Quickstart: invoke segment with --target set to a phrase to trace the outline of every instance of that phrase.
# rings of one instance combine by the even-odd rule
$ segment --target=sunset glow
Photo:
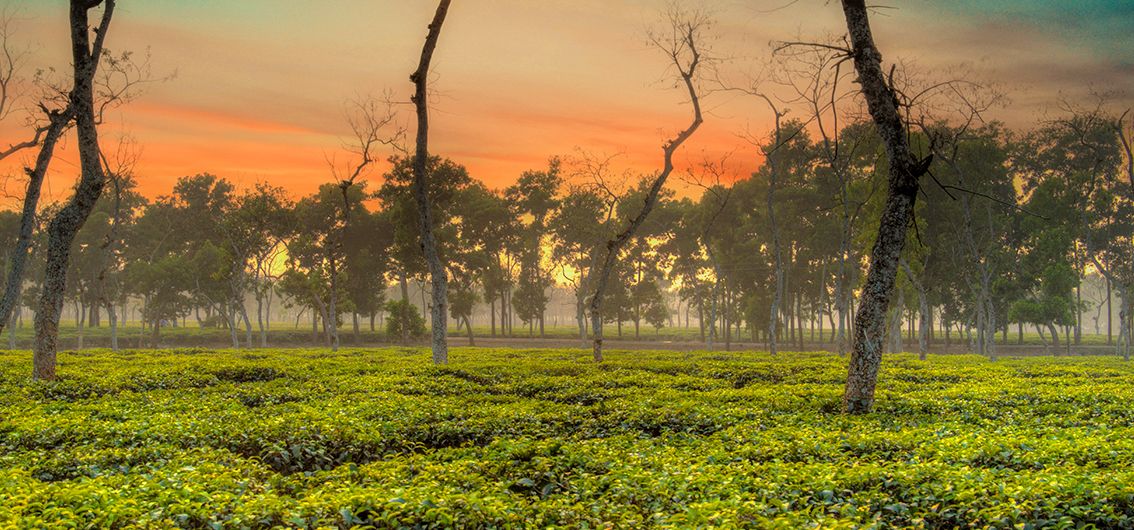
[[[428,3],[385,0],[343,0],[330,3],[202,0],[123,2],[108,48],[150,53],[154,78],[176,77],[150,85],[140,97],[108,117],[101,143],[112,146],[123,133],[134,137],[144,152],[136,170],[144,194],[165,194],[177,177],[210,171],[244,187],[263,180],[304,195],[331,178],[326,160],[339,154],[345,134],[344,102],[361,94],[390,94],[408,101],[409,76],[431,7]],[[433,140],[437,152],[467,166],[473,176],[496,188],[506,186],[524,170],[542,166],[548,157],[582,151],[615,154],[622,168],[645,173],[659,167],[661,142],[688,119],[688,106],[666,78],[664,58],[645,44],[645,32],[662,4],[661,0],[594,1],[471,0],[459,3],[434,65]],[[876,31],[880,45],[895,57],[916,57],[918,66],[937,69],[964,64],[1006,87],[1012,106],[993,117],[1013,125],[1034,122],[1060,94],[1081,94],[1096,86],[1129,86],[1134,79],[1130,32],[1134,11],[1122,2],[1061,2],[907,2],[879,12]],[[721,22],[714,53],[735,71],[758,71],[771,42],[840,33],[838,6],[819,0],[798,2],[705,2]],[[743,95],[720,93],[706,97],[706,126],[677,156],[683,165],[729,153],[732,178],[746,177],[758,165],[759,155],[742,134],[767,135],[771,117],[764,107]],[[16,0],[10,4],[22,14],[15,37],[31,49],[28,67],[68,67],[64,1]],[[51,171],[47,196],[57,201],[77,171],[73,141],[67,141]],[[18,113],[0,123],[4,145],[21,139],[26,130]],[[3,173],[16,174],[25,160],[7,164]],[[410,124],[413,110],[405,106],[402,121]],[[367,177],[380,179],[381,167]]]

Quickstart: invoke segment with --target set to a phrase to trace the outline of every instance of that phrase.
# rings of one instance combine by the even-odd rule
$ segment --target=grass
[[[992,363],[973,356],[932,357],[926,363],[905,355],[885,357],[876,413],[855,418],[838,413],[846,362],[827,354],[610,352],[608,362],[596,366],[585,351],[454,349],[450,366],[432,367],[425,349],[208,351],[203,349],[62,353],[58,383],[32,383],[28,352],[0,352],[0,527],[236,528],[293,527],[519,528],[862,527],[1134,527],[1134,365],[1111,358],[1017,359]]]
[[[222,347],[231,344],[231,334],[226,328],[210,327],[202,328],[191,320],[184,326],[167,326],[162,328],[160,344],[164,347]],[[624,323],[622,336],[618,335],[616,325],[606,324],[604,338],[615,343],[620,340],[689,342],[701,343],[700,331],[696,325],[688,328],[681,326],[657,330],[644,325],[639,337],[635,337],[632,324]],[[294,322],[274,322],[269,325],[268,342],[271,346],[303,346],[322,345],[322,337],[313,342],[310,321],[304,322],[297,327]],[[120,347],[131,348],[151,347],[151,331],[142,329],[135,320],[119,328]],[[110,347],[110,327],[104,321],[102,326],[82,329],[84,347]],[[360,345],[389,344],[400,342],[386,337],[381,324],[371,333],[368,320],[360,323]],[[578,338],[578,329],[573,324],[545,325],[544,338],[569,340]],[[72,319],[61,322],[60,339],[63,348],[78,345],[78,329]],[[17,348],[27,348],[31,346],[34,335],[30,319],[15,329]],[[1089,347],[1107,347],[1106,334],[1087,333],[1091,329],[1084,329],[1080,344]],[[517,323],[509,337],[524,339],[540,336],[537,328],[530,334],[527,326]],[[355,345],[352,326],[349,320],[340,328],[340,341],[346,346]],[[495,336],[488,326],[473,325],[475,337],[505,336],[498,328]],[[1024,332],[1024,344],[1028,346],[1041,346],[1045,341],[1035,332]],[[455,343],[463,343],[467,332],[451,326],[450,335]],[[997,334],[997,344],[1018,345],[1017,332],[1012,329],[1006,342]],[[733,343],[752,345],[750,333],[746,332],[739,340],[733,336]],[[967,342],[954,334],[951,343],[953,348],[963,348]],[[816,342],[824,335],[828,340],[832,331],[816,329]],[[935,345],[944,346],[944,332],[938,329]],[[260,345],[259,332],[253,322],[253,345]],[[916,350],[918,341],[905,340],[905,348]],[[239,340],[244,344],[245,334],[242,326],[238,331]],[[6,331],[0,338],[0,345],[7,344],[8,336]],[[811,345],[809,328],[805,333],[805,340]],[[724,339],[718,336],[716,343],[724,345]],[[1066,338],[1060,335],[1062,349]],[[785,339],[781,339],[781,345],[790,343]],[[1036,352],[1043,352],[1042,347],[1037,347]]]

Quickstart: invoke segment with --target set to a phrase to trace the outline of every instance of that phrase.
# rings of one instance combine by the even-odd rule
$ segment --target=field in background
[[[614,342],[619,347],[629,349],[704,349],[698,327],[650,328],[643,328],[636,338],[632,325],[624,324],[621,337],[613,324],[605,327],[605,340]],[[528,328],[517,325],[508,336],[498,330],[494,337],[489,327],[474,325],[474,336],[485,346],[508,347],[581,347],[577,328],[572,325],[546,326],[542,338],[536,328],[530,335]],[[194,347],[223,348],[232,346],[231,332],[225,328],[201,327],[191,320],[187,325],[162,327],[158,347]],[[313,337],[310,322],[303,322],[297,327],[294,322],[272,322],[268,332],[268,347],[317,347],[326,345],[323,336]],[[1014,329],[1006,342],[997,334],[997,344],[1005,355],[1037,355],[1066,353],[1065,338],[1061,336],[1058,352],[1050,343],[1045,351],[1044,340],[1035,332],[1024,332],[1022,346]],[[349,319],[340,330],[340,342],[345,347],[398,345],[399,338],[387,338],[380,324],[371,332],[368,321],[362,322],[357,340]],[[816,328],[814,341],[809,329],[805,332],[803,345],[780,340],[781,350],[834,351],[830,331]],[[132,322],[118,330],[120,348],[153,348],[152,333]],[[1109,355],[1115,353],[1104,335],[1084,332],[1079,345],[1072,345],[1072,355]],[[104,322],[100,327],[82,329],[83,348],[110,347],[110,327]],[[953,334],[947,349],[943,331],[939,330],[937,340],[932,342],[930,350],[939,353],[970,353],[970,343]],[[79,331],[72,320],[63,320],[60,329],[60,348],[73,349],[79,347]],[[30,349],[34,335],[31,323],[29,318],[21,326],[14,327],[16,348]],[[747,333],[741,337],[731,337],[732,349],[767,349],[763,342],[753,342]],[[468,344],[467,331],[450,327],[451,345],[463,346]],[[918,345],[915,335],[914,340],[903,340],[904,351],[917,351]],[[260,346],[260,334],[253,323],[252,347]],[[714,349],[725,350],[726,340],[721,336],[715,340]],[[240,327],[237,334],[242,347],[247,347],[245,331]],[[0,349],[10,343],[8,331],[0,335]],[[426,344],[423,339],[412,343],[417,345]]]
[[[595,365],[585,350],[454,349],[450,366],[433,367],[424,348],[381,349],[220,351],[196,350],[61,353],[59,383],[31,383],[28,352],[0,352],[0,526],[53,527],[347,527],[359,525],[422,527],[487,526],[597,528],[777,526],[781,527],[986,526],[1129,527],[1134,518],[1134,365],[1111,358],[1016,359],[991,362],[972,356],[934,356],[924,363],[906,354],[884,358],[877,413],[854,418],[838,413],[846,362],[830,354],[610,351],[606,363]]]

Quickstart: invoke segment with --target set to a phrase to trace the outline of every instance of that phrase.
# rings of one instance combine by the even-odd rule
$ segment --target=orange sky
[[[144,150],[136,172],[144,194],[166,194],[178,176],[212,172],[245,187],[264,180],[304,195],[332,178],[325,159],[340,153],[345,134],[344,102],[360,94],[380,94],[387,90],[404,100],[434,2],[423,0],[294,0],[120,0],[107,47],[151,52],[154,76],[178,75],[174,79],[150,86],[142,97],[114,113],[102,130],[103,146],[113,145],[123,133],[134,137]],[[461,163],[492,187],[507,186],[525,169],[541,167],[550,155],[569,155],[576,149],[621,154],[620,165],[636,171],[653,171],[660,162],[660,143],[689,120],[682,94],[665,81],[665,59],[645,44],[645,32],[665,0],[455,0],[434,61],[432,149]],[[1076,95],[1089,89],[1133,86],[1134,70],[1128,28],[1134,27],[1133,13],[1119,2],[1083,1],[1080,13],[1063,2],[1008,0],[1000,2],[910,0],[875,16],[875,33],[887,59],[914,59],[921,68],[936,68],[965,62],[1010,90],[1012,106],[996,116],[1016,126],[1031,123],[1062,93]],[[842,21],[838,2],[823,0],[706,0],[700,3],[719,19],[714,47],[733,71],[751,70],[769,55],[769,41],[840,32]],[[743,177],[755,168],[756,151],[737,135],[745,130],[766,131],[771,118],[762,105],[745,97],[719,94],[709,97],[706,125],[678,156],[679,165],[733,151],[733,173]],[[27,76],[37,67],[68,68],[66,4],[65,0],[8,0],[20,16],[13,39],[30,47]],[[46,189],[49,199],[60,199],[77,172],[73,140],[61,149]],[[23,139],[20,115],[0,121],[0,144]],[[30,155],[0,171],[14,175]],[[403,121],[412,122],[412,107],[404,108]]]

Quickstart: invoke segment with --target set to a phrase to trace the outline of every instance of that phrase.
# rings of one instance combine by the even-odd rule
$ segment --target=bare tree
[[[78,135],[81,175],[73,195],[49,223],[46,271],[35,322],[34,366],[33,375],[36,380],[55,380],[58,327],[65,294],[66,277],[72,242],[94,207],[106,183],[100,156],[94,98],[94,81],[117,0],[70,0],[70,19],[73,62],[73,86],[69,96]],[[104,3],[104,9],[98,24],[92,33],[89,21],[89,11]]]
[[[845,137],[839,123],[852,123],[859,118],[860,105],[852,99],[857,92],[848,86],[853,72],[843,66],[846,54],[845,43],[829,38],[823,45],[813,45],[796,42],[779,43],[773,51],[783,78],[778,81],[788,89],[789,102],[801,104],[807,114],[807,120],[819,134],[821,157],[838,183],[839,246],[833,296],[834,312],[838,314],[838,322],[834,324],[836,348],[841,356],[846,354],[846,329],[849,317],[848,310],[852,293],[850,282],[853,228],[867,201],[852,198],[851,187],[854,176],[850,168],[851,162],[863,143],[861,134]]]
[[[24,192],[20,226],[13,257],[9,264],[5,289],[0,302],[0,331],[11,322],[11,316],[20,296],[28,256],[36,223],[36,214],[43,182],[54,154],[55,147],[70,125],[73,114],[69,102],[57,93],[47,92],[31,111],[27,120],[32,129],[31,138],[11,144],[0,153],[0,161],[28,149],[40,147],[33,167],[27,167],[23,170],[28,178]],[[14,42],[14,13],[6,9],[0,16],[0,121],[9,118],[26,95],[19,91],[21,69],[28,54]]]
[[[417,117],[416,147],[413,163],[413,190],[418,209],[421,244],[431,276],[432,288],[431,324],[432,328],[432,359],[435,364],[448,364],[447,327],[448,304],[447,297],[447,271],[440,258],[433,229],[432,208],[428,195],[427,169],[428,159],[428,78],[431,61],[451,0],[440,0],[433,19],[430,23],[417,70],[410,77],[416,89],[412,99],[416,109]]]
[[[396,122],[396,109],[388,94],[383,103],[372,97],[361,97],[350,102],[346,114],[348,124],[351,130],[351,138],[343,145],[350,158],[345,167],[341,167],[332,159],[328,160],[332,175],[338,184],[342,197],[342,207],[334,232],[333,250],[330,254],[328,273],[330,285],[328,308],[329,315],[332,351],[337,351],[340,343],[337,321],[337,288],[341,251],[347,228],[351,221],[351,205],[348,193],[376,160],[377,150],[382,146],[400,147],[405,131]],[[387,132],[392,127],[393,133]]]
[[[592,269],[594,291],[590,304],[593,338],[593,357],[596,362],[603,362],[603,339],[602,304],[609,279],[622,249],[644,222],[657,203],[659,195],[674,167],[673,155],[696,131],[703,122],[700,100],[699,80],[708,58],[704,55],[703,42],[712,21],[704,12],[686,11],[673,3],[666,14],[667,27],[649,35],[651,44],[665,53],[670,64],[677,72],[679,80],[688,93],[693,112],[692,122],[663,145],[663,168],[653,179],[639,213],[630,220],[625,227],[597,251],[593,261],[596,265]]]
[[[770,232],[771,230],[774,274],[774,291],[769,313],[768,336],[768,347],[771,355],[777,355],[777,338],[780,308],[782,303],[785,279],[783,257],[780,233],[775,212],[775,193],[778,182],[780,170],[778,151],[786,140],[783,135],[782,120],[785,114],[771,97],[761,92],[758,96],[766,102],[774,117],[773,143],[765,149],[765,155],[769,169],[769,179],[766,197],[766,205]]]
[[[897,93],[881,68],[882,57],[874,42],[865,0],[843,0],[842,4],[852,48],[850,56],[853,60],[861,90],[880,136],[884,143],[889,161],[888,190],[877,237],[871,252],[870,263],[855,319],[853,345],[844,397],[844,405],[847,412],[857,414],[868,412],[872,409],[886,326],[886,313],[892,297],[898,266],[906,241],[907,229],[912,218],[921,175],[926,173],[931,159],[918,160],[912,155],[907,136],[908,130],[900,115]]]

